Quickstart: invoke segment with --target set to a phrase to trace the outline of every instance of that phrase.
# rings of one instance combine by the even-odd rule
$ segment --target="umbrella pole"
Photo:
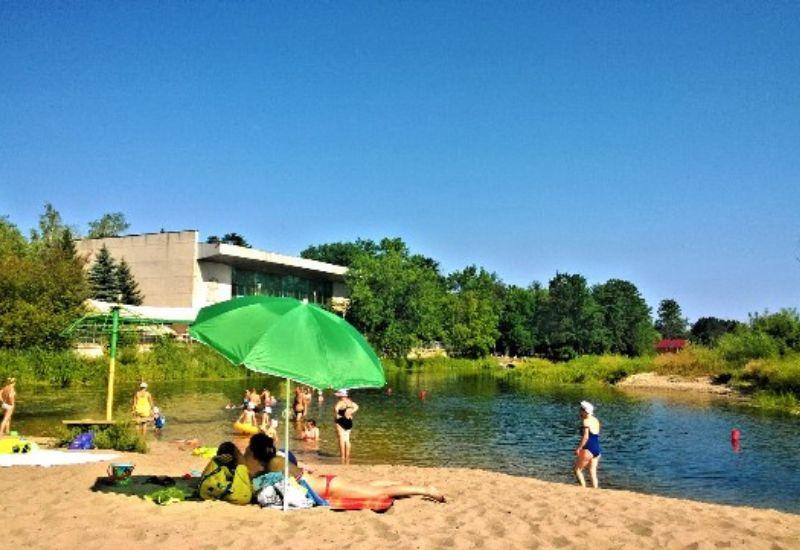
[[[286,382],[286,400],[285,404],[284,449],[285,453],[284,460],[284,486],[283,511],[287,511],[287,502],[286,493],[288,493],[289,463],[289,447],[288,443],[289,435],[289,419],[290,381],[287,377]]]

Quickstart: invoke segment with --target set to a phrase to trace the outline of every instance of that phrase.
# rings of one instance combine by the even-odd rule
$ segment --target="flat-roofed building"
[[[198,242],[198,230],[186,230],[93,239],[82,239],[75,242],[78,253],[88,257],[90,265],[104,244],[116,260],[125,259],[144,297],[143,305],[149,306],[198,309],[203,306],[241,296],[252,295],[289,296],[319,304],[346,302],[348,292],[343,280],[348,269],[341,266],[244,247],[221,243],[210,244]]]

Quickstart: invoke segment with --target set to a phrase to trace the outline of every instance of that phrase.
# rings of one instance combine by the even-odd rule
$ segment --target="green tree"
[[[714,346],[718,342],[719,338],[725,334],[733,332],[742,324],[737,321],[721,319],[716,317],[700,317],[692,326],[690,332],[691,340],[696,343],[708,346]]]
[[[100,219],[88,222],[89,227],[88,238],[96,238],[113,237],[118,236],[125,232],[130,226],[126,219],[125,214],[121,212],[105,213]]]
[[[800,351],[800,317],[796,309],[783,309],[776,313],[755,314],[750,316],[750,324],[753,330],[767,335],[773,339],[777,345],[779,353],[783,355],[789,351]]]
[[[143,301],[143,297],[139,288],[138,284],[135,280],[128,264],[123,257],[119,262],[116,268],[116,275],[118,291],[121,296],[122,303],[132,305],[141,305]]]
[[[61,334],[66,327],[82,313],[82,304],[88,294],[83,268],[83,260],[75,255],[71,237],[62,223],[59,230],[60,218],[56,219],[51,208],[47,222],[41,226],[35,243],[28,243],[16,227],[4,220],[0,224],[0,347],[24,348],[29,347],[59,348],[69,343]]]
[[[53,243],[62,241],[64,232],[68,230],[73,234],[77,233],[65,225],[60,214],[51,203],[47,202],[44,205],[44,211],[40,216],[38,224],[38,229],[31,230],[31,241],[35,246],[48,245]]]
[[[608,350],[610,346],[608,336],[602,325],[602,312],[594,300],[583,275],[558,274],[549,282],[548,297],[542,319],[544,346],[544,350],[549,357],[556,360],[567,360],[587,353],[602,353]]]
[[[448,297],[446,311],[446,340],[448,349],[455,354],[470,357],[480,357],[485,355],[491,350],[500,334],[498,327],[504,290],[504,286],[497,276],[473,265],[451,274],[447,279],[448,286],[451,293]]]
[[[611,279],[605,283],[597,285],[592,289],[592,296],[600,309],[605,336],[608,340],[608,351],[629,356],[636,356],[649,353],[658,337],[651,320],[649,307],[634,284],[627,281],[616,279]]]
[[[211,244],[220,244],[218,243],[228,244],[250,248],[251,246],[242,235],[234,232],[230,233],[227,233],[221,238],[216,235],[209,236],[206,241],[206,243]]]
[[[103,245],[98,253],[88,273],[88,279],[91,291],[92,298],[98,300],[106,302],[116,302],[120,293],[120,289],[116,263],[105,245]]]
[[[658,310],[658,317],[655,324],[655,327],[662,337],[668,339],[685,338],[688,336],[687,331],[688,321],[684,318],[679,304],[674,299],[665,299],[660,302]]]
[[[357,256],[346,276],[351,301],[348,317],[351,323],[364,333],[373,346],[381,353],[396,357],[405,357],[412,348],[442,338],[442,311],[447,296],[441,277],[436,271],[422,266],[413,259],[404,243],[389,239],[385,239],[380,242],[374,255],[364,254]]]
[[[15,224],[11,223],[5,215],[0,218],[0,257],[12,255],[23,256],[27,251],[27,243],[24,237]]]
[[[300,252],[300,256],[304,258],[328,263],[342,266],[349,267],[362,255],[375,256],[378,251],[378,246],[374,241],[370,240],[357,239],[356,241],[350,242],[336,242],[310,246]]]
[[[530,288],[522,288],[515,286],[508,286],[505,290],[499,319],[498,328],[500,334],[495,347],[506,355],[520,356],[529,356],[533,354],[535,349],[541,344],[540,340],[538,318],[541,312],[541,305],[546,299],[546,292],[539,283],[534,283]]]

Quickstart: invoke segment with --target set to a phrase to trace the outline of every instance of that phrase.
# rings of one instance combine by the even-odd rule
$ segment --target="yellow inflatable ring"
[[[259,428],[250,424],[245,424],[237,422],[233,424],[233,430],[238,433],[247,435],[251,435],[255,434],[259,432]]]

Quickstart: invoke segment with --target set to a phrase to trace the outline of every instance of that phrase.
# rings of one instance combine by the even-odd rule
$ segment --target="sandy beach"
[[[96,480],[105,473],[105,463],[51,468],[25,467],[0,468],[0,511],[5,548],[119,548],[131,544],[172,548],[334,548],[425,548],[638,548],[800,548],[800,515],[742,507],[732,507],[611,490],[593,490],[478,470],[377,466],[324,467],[324,471],[364,480],[387,479],[434,485],[446,493],[449,502],[440,504],[416,498],[400,500],[384,515],[371,512],[335,512],[321,508],[284,513],[252,506],[241,507],[221,502],[184,502],[161,507],[134,496],[93,491]],[[120,458],[136,464],[136,475],[180,475],[192,468],[201,469],[206,462],[167,442],[155,444],[149,455],[125,454]]]

